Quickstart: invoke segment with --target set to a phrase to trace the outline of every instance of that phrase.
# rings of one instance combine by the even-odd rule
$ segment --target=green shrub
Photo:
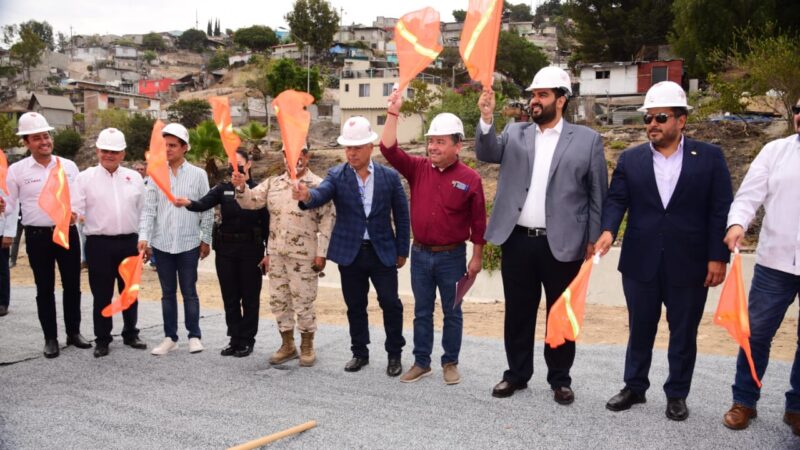
[[[57,132],[53,136],[54,148],[54,152],[58,155],[63,157],[72,159],[81,147],[83,143],[81,136],[78,132],[70,129],[67,129]]]

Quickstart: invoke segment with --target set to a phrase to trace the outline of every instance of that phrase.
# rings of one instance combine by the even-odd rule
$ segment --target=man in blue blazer
[[[646,95],[642,110],[650,142],[628,149],[619,157],[603,209],[601,225],[603,231],[595,247],[605,255],[616,235],[627,210],[628,218],[619,264],[628,311],[630,333],[626,355],[624,377],[625,387],[606,404],[608,410],[621,411],[646,401],[645,393],[649,386],[648,374],[652,357],[652,350],[663,303],[666,308],[670,334],[668,353],[669,375],[664,386],[667,401],[666,416],[673,421],[685,420],[689,413],[685,400],[689,392],[696,356],[696,337],[709,287],[718,285],[724,280],[729,253],[723,241],[732,194],[730,174],[720,148],[684,137],[683,132],[689,108],[684,90],[674,82],[661,82],[652,86]]]
[[[369,363],[369,335],[367,309],[370,279],[376,291],[379,304],[383,311],[384,326],[386,334],[385,349],[388,354],[387,375],[398,376],[402,371],[401,354],[405,341],[402,334],[403,306],[399,298],[397,269],[404,265],[409,254],[410,238],[410,226],[408,202],[397,172],[370,159],[378,135],[372,131],[368,120],[363,117],[352,117],[345,122],[338,143],[344,146],[347,162],[332,168],[319,186],[311,190],[299,183],[293,197],[300,202],[300,209],[315,208],[333,200],[337,216],[326,257],[338,265],[341,277],[342,289],[347,308],[353,358],[345,366],[345,371],[356,372]]]

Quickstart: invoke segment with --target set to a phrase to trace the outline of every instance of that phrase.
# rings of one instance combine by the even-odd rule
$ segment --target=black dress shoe
[[[668,398],[667,401],[666,415],[670,420],[677,421],[682,421],[688,418],[689,412],[684,398]]]
[[[95,348],[93,354],[95,358],[98,358],[106,356],[109,354],[109,345],[106,343],[96,343]]]
[[[494,387],[492,392],[492,396],[498,398],[504,398],[509,397],[513,395],[515,391],[527,388],[527,384],[517,385],[511,383],[507,381],[503,380]]]
[[[355,372],[359,371],[363,367],[369,364],[369,358],[364,358],[354,357],[346,363],[344,370],[348,372]]]
[[[88,341],[79,333],[68,336],[66,342],[67,346],[72,345],[78,348],[85,349],[92,348],[92,344]]]
[[[55,339],[46,339],[43,351],[45,358],[55,358],[59,356],[60,351],[58,341]]]
[[[229,344],[220,351],[221,356],[231,356],[235,354],[240,348],[238,345],[230,344]]]
[[[386,372],[388,376],[393,377],[399,376],[402,371],[401,357],[389,357]]]
[[[621,411],[630,409],[633,404],[646,403],[646,398],[644,393],[641,394],[633,392],[630,388],[624,387],[619,393],[614,396],[607,402],[606,407],[608,410],[615,411]]]
[[[146,349],[148,345],[137,336],[136,337],[128,338],[124,338],[123,341],[124,345],[129,346],[135,349]]]
[[[0,317],[4,316],[8,314],[8,307],[4,305],[0,305]]]
[[[570,387],[566,386],[561,386],[553,390],[554,394],[554,401],[559,404],[564,405],[568,405],[573,403],[575,399],[574,392]]]
[[[245,346],[241,346],[235,351],[236,352],[232,355],[239,358],[249,356],[253,351],[253,345],[243,345]]]

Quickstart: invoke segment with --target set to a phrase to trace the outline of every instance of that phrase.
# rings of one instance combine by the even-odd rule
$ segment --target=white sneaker
[[[189,341],[189,352],[192,353],[196,353],[200,352],[204,350],[204,348],[199,338],[190,338]]]
[[[178,344],[170,338],[166,337],[160,344],[151,351],[151,355],[159,355],[157,356],[165,355],[169,352],[178,349]]]

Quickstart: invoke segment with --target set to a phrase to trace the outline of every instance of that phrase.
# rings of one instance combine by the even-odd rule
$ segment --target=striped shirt
[[[199,246],[201,241],[211,245],[212,241],[212,227],[214,215],[213,208],[201,213],[193,212],[173,206],[166,197],[154,183],[148,183],[145,189],[145,199],[139,226],[139,241],[148,241],[150,246],[167,253],[178,254],[191,250]],[[178,169],[176,176],[172,169],[169,170],[171,190],[175,197],[185,197],[196,202],[209,191],[208,179],[205,171],[185,161]]]

